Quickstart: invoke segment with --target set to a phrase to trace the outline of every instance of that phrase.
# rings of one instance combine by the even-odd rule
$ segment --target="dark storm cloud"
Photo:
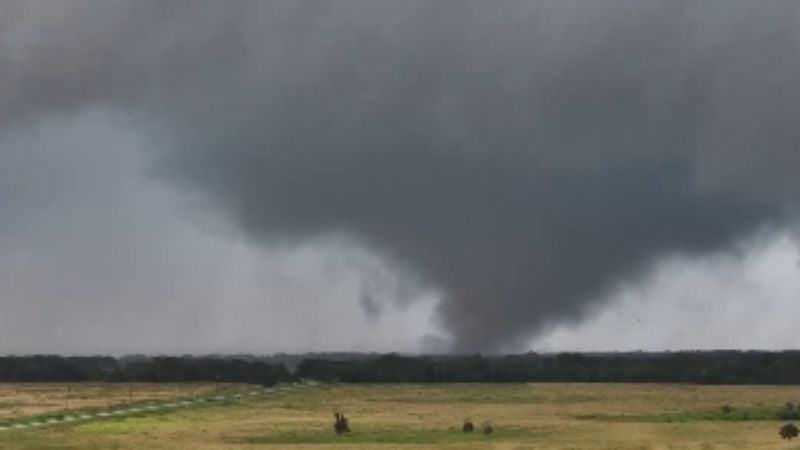
[[[461,351],[512,348],[554,321],[577,319],[616,282],[636,275],[660,255],[715,251],[763,225],[785,220],[796,206],[800,171],[800,85],[800,6],[795,2],[657,2],[653,1],[543,2],[172,2],[4,2],[0,22],[0,64],[7,72],[0,81],[0,117],[6,127],[98,104],[128,112],[163,144],[156,167],[163,177],[207,195],[210,203],[232,218],[247,235],[265,244],[297,242],[328,235],[349,236],[383,255],[400,272],[443,293],[439,317]]]

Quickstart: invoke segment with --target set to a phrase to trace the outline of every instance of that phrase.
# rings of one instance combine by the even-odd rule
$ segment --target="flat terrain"
[[[774,412],[788,402],[800,402],[800,387],[585,384],[519,384],[497,385],[451,384],[443,385],[343,385],[297,388],[215,402],[140,415],[63,423],[0,433],[1,449],[261,449],[357,449],[361,448],[456,449],[605,449],[609,450],[684,449],[800,449],[800,444],[787,445],[776,433],[782,422],[774,419]],[[339,438],[332,432],[332,413],[337,410],[347,413],[353,432]],[[478,427],[485,421],[493,423],[495,432],[490,435],[461,433],[460,428],[464,418],[471,418]],[[38,397],[43,403],[58,404],[64,400],[59,394],[67,385],[45,385],[55,393],[53,399]],[[72,386],[75,392],[104,394],[106,387]],[[152,386],[154,393],[162,389],[178,392],[178,385]],[[246,387],[228,386],[228,392],[246,391]],[[125,401],[124,384],[116,398]],[[87,404],[104,401],[86,398]]]
[[[47,383],[0,384],[0,421],[23,416],[41,415],[53,412],[63,412],[99,408],[105,408],[132,403],[165,400],[174,398],[209,394],[218,388],[214,384],[204,383],[189,383],[181,384],[163,383],[159,384],[151,383],[75,383],[69,384]]]

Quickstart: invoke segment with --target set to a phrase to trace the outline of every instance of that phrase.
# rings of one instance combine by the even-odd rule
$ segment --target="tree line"
[[[715,384],[800,384],[800,351],[765,352],[753,351],[656,352],[654,353],[639,352],[627,353],[588,353],[530,354],[492,357],[478,355],[445,357],[386,355],[355,361],[333,361],[322,359],[305,359],[296,370],[297,376],[321,380],[354,383],[413,382],[426,383],[449,382],[661,382]]]
[[[573,353],[544,354],[532,353],[505,356],[453,355],[408,356],[395,354],[381,355],[360,355],[324,354],[259,357],[247,356],[226,357],[220,356],[138,356],[118,358],[107,356],[73,356],[41,355],[0,357],[0,382],[68,382],[91,381],[126,382],[241,382],[268,385],[308,378],[327,382],[368,383],[408,382],[413,383],[474,382],[662,382],[716,384],[800,384],[800,351],[767,352],[763,351],[683,351],[685,352]]]
[[[206,357],[139,357],[117,358],[105,356],[67,357],[50,355],[0,357],[0,382],[79,382],[83,381],[134,382],[240,382],[267,385],[294,380],[295,376],[280,364],[275,365],[256,360]]]

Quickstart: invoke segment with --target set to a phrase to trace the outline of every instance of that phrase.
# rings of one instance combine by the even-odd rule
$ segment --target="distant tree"
[[[787,402],[783,408],[778,411],[777,416],[778,420],[800,420],[800,410],[798,410],[795,404],[791,402]]]
[[[792,439],[797,438],[800,431],[797,426],[792,423],[785,423],[780,429],[779,433],[782,439],[785,439],[790,442]]]
[[[462,429],[462,431],[466,433],[470,433],[474,431],[474,426],[473,422],[469,419],[466,419],[463,424]]]
[[[347,432],[350,432],[349,424],[349,420],[342,414],[337,412],[333,414],[335,418],[334,429],[337,435],[340,435]]]

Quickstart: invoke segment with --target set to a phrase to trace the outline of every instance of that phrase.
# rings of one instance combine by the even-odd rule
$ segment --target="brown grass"
[[[60,411],[79,410],[90,408],[106,408],[130,402],[139,402],[151,400],[165,400],[171,398],[205,394],[216,389],[213,384],[203,383],[175,384],[169,383],[159,384],[137,383],[129,384],[121,383],[4,383],[0,385],[0,420]]]
[[[721,421],[693,420],[673,423],[635,419],[640,416],[676,415],[719,410],[725,403],[737,408],[769,408],[800,401],[800,387],[727,387],[671,385],[579,384],[519,384],[515,385],[376,385],[321,387],[222,405],[188,409],[173,413],[134,418],[117,419],[0,434],[0,448],[39,449],[55,448],[92,449],[270,449],[425,449],[444,448],[454,449],[627,450],[680,450],[787,449],[787,444],[778,437],[779,421]],[[461,424],[466,416],[479,424],[490,420],[496,429],[491,435],[461,433]],[[348,414],[353,432],[347,436],[335,437],[331,418],[334,410]],[[634,417],[626,421],[579,418],[587,416],[611,417],[620,415]],[[162,387],[154,386],[154,396]]]

